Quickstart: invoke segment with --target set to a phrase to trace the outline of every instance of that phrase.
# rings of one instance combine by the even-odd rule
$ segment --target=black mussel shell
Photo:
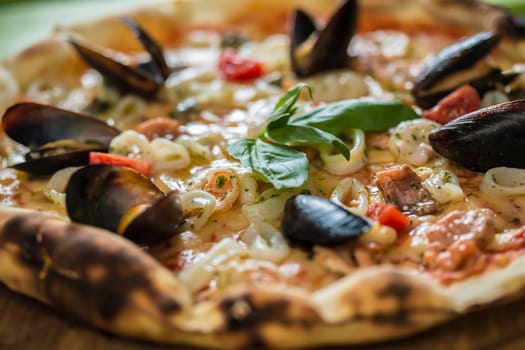
[[[154,75],[158,75],[164,80],[169,76],[170,70],[165,60],[163,51],[159,44],[139,25],[136,21],[129,17],[121,17],[121,21],[133,32],[136,38],[140,41],[142,45],[149,54],[151,58],[150,64],[151,68],[144,68]]]
[[[345,68],[348,66],[348,47],[357,27],[358,9],[358,5],[357,0],[346,0],[335,12],[322,30],[318,30],[314,22],[306,12],[297,9],[293,16],[290,32],[291,41],[290,50],[290,57],[292,69],[297,76],[301,77],[305,77],[330,70]],[[306,48],[307,53],[299,53],[301,46],[310,39],[315,40],[311,48]]]
[[[112,139],[120,133],[120,131],[95,118],[52,106],[35,103],[19,103],[8,108],[2,119],[2,127],[5,133],[12,139],[30,148],[30,152],[26,156],[26,161],[12,166],[13,168],[35,174],[51,174],[58,170],[68,166],[76,166],[88,164],[89,152],[96,151],[106,151]]]
[[[135,242],[145,244],[162,242],[172,237],[183,222],[184,219],[181,202],[178,192],[173,191],[161,197],[148,208],[133,220],[126,228],[124,232],[124,236]]]
[[[90,165],[79,170],[72,175],[66,189],[66,207],[68,214],[72,221],[78,222],[103,228],[121,234],[137,243],[144,244],[156,243],[175,235],[177,227],[184,221],[180,200],[175,192],[165,195],[148,179],[139,173],[129,168],[106,165]]]
[[[519,168],[525,168],[525,158],[522,153],[525,148],[525,100],[516,100],[485,108],[465,115],[429,133],[429,143],[437,153],[471,170],[484,172],[492,168],[501,166]]]
[[[136,21],[128,17],[123,17],[122,21],[133,33],[150,56],[150,60],[132,65],[122,61],[116,54],[112,53],[108,50],[100,50],[90,47],[76,38],[70,38],[69,41],[80,57],[85,62],[90,66],[101,73],[108,81],[123,93],[135,93],[141,96],[148,97],[154,96],[170,73],[169,68],[165,60],[163,52],[160,46]]]
[[[104,122],[89,116],[58,108],[53,106],[36,103],[25,102],[15,104],[8,108],[2,118],[2,127],[6,134],[12,139],[30,148],[39,147],[49,143],[61,140],[75,140],[84,143],[90,143],[108,146],[112,139],[120,133],[120,131],[110,126]]]
[[[445,89],[435,87],[447,80],[455,81],[454,74],[460,71],[465,71],[473,68],[475,64],[488,54],[494,48],[498,45],[501,39],[501,35],[491,32],[482,32],[459,41],[447,47],[441,51],[428,63],[423,71],[415,79],[413,88],[411,92],[418,105],[423,108],[430,108],[436,104],[440,99],[455,88],[464,84],[469,83],[475,87],[489,85],[491,80],[496,80],[493,85],[499,82],[505,82],[510,77],[505,77],[501,76],[501,71],[495,68],[480,75],[476,72],[475,77],[468,80],[456,81]]]
[[[525,17],[514,14],[509,11],[503,16],[499,18],[496,24],[498,31],[505,34],[507,36],[514,39],[521,39],[525,38]]]
[[[357,237],[366,232],[371,228],[371,223],[363,218],[351,213],[329,200],[310,195],[297,195],[287,200],[281,222],[281,228],[285,236],[296,242],[308,244],[329,245],[342,243],[351,239]]]

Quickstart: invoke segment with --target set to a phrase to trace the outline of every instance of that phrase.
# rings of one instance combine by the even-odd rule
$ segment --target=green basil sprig
[[[345,100],[329,104],[298,115],[299,107],[295,106],[303,89],[307,90],[311,98],[311,88],[306,84],[300,83],[286,92],[277,103],[267,123],[265,130],[255,139],[243,139],[235,141],[229,144],[227,149],[230,154],[241,162],[244,166],[252,168],[263,180],[269,182],[277,189],[301,187],[307,179],[309,174],[309,164],[306,155],[292,147],[303,144],[324,144],[331,145],[348,160],[350,156],[350,149],[340,138],[335,135],[353,128],[357,128],[367,131],[379,131],[395,126],[402,121],[420,117],[411,107],[398,102],[377,102],[361,100]]]

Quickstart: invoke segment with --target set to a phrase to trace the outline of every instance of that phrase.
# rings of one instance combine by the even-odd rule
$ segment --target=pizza
[[[112,17],[57,31],[54,36],[1,63],[0,70],[0,107],[2,114],[0,189],[0,281],[10,289],[46,303],[64,315],[111,333],[142,340],[217,348],[299,348],[329,345],[370,344],[412,335],[480,307],[518,296],[525,286],[525,157],[525,103],[523,99],[525,50],[523,20],[501,8],[473,0],[357,1],[194,0],[161,2],[120,17]]]

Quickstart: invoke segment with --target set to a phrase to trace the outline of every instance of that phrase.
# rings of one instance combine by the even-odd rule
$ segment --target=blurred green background
[[[140,6],[155,1],[153,0],[17,0],[0,0],[0,58],[10,55],[50,35],[54,27],[74,24],[107,15],[115,14],[131,8]]]
[[[0,0],[0,58],[8,56],[49,35],[55,26],[61,26],[81,22],[102,16],[117,13],[130,8],[146,4],[155,0],[24,0]],[[494,3],[509,7],[525,16],[525,0],[488,0]]]

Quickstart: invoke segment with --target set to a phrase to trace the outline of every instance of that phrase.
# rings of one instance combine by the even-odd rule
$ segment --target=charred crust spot
[[[371,319],[375,322],[380,323],[390,323],[402,325],[400,324],[406,324],[410,323],[409,320],[409,311],[403,308],[401,308],[392,313],[377,313],[373,315]]]
[[[279,324],[287,328],[299,327],[304,329],[310,327],[320,320],[316,312],[305,307],[297,310],[292,310],[294,305],[293,301],[282,298],[278,300],[258,301],[255,297],[248,295],[243,295],[235,297],[227,298],[218,305],[225,317],[225,332],[239,332],[247,335],[247,341],[246,348],[267,348],[268,344],[265,340],[265,336],[261,331],[266,324]],[[295,316],[294,311],[301,311]]]
[[[409,296],[412,292],[410,285],[405,282],[404,279],[396,278],[392,278],[385,288],[378,291],[378,297],[393,297],[401,303],[405,301]]]
[[[6,221],[4,225],[2,235],[4,241],[16,244],[20,247],[20,257],[29,262],[42,262],[44,252],[35,232],[38,232],[39,225],[32,220],[29,216],[23,215],[18,215]]]
[[[397,276],[393,276],[384,288],[377,291],[378,298],[393,298],[396,302],[397,306],[393,312],[389,313],[384,313],[378,312],[371,317],[372,320],[379,323],[384,323],[407,324],[410,320],[410,314],[407,309],[406,302],[412,292],[412,288],[406,281],[406,280]]]
[[[164,312],[169,314],[178,312],[182,310],[182,307],[175,299],[164,296],[156,296],[157,303]]]
[[[132,296],[137,292],[142,292],[154,301],[162,314],[170,314],[178,311],[182,308],[175,300],[157,291],[144,266],[136,263],[134,254],[129,253],[125,249],[109,250],[99,247],[96,241],[87,242],[84,237],[80,241],[88,244],[73,244],[74,248],[63,250],[57,258],[59,264],[66,269],[69,265],[74,268],[78,278],[71,277],[67,274],[50,275],[49,283],[55,282],[59,285],[66,285],[74,291],[68,295],[59,288],[50,289],[53,299],[56,303],[61,304],[63,299],[72,298],[63,305],[78,304],[82,305],[88,300],[93,300],[92,308],[98,311],[102,318],[109,320],[117,316],[121,310],[133,304]],[[101,267],[106,270],[104,274],[99,274],[94,278],[90,278],[90,271]],[[54,276],[54,281],[50,280]]]
[[[248,327],[254,323],[257,322],[253,305],[248,297],[241,297],[239,298],[225,299],[220,305],[221,310],[222,309],[227,321],[227,328],[234,331],[242,329]]]

